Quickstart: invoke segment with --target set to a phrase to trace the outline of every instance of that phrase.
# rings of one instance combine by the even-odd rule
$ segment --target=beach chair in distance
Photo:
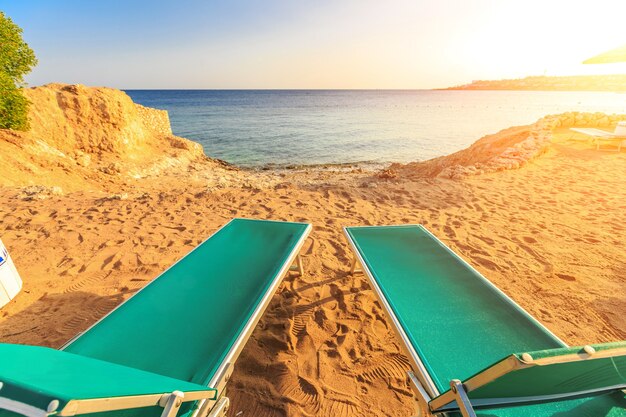
[[[244,219],[233,219],[154,280],[91,327],[58,350],[34,346],[0,344],[0,417],[23,415],[30,417],[88,415],[102,417],[212,417],[225,415],[229,402],[224,391],[236,360],[282,280],[295,263],[301,271],[299,252],[311,229],[310,224]]]
[[[372,226],[343,228],[355,256],[354,269],[359,265],[384,309],[411,366],[408,376],[422,412],[428,415],[498,417],[626,417],[626,399],[622,390],[626,389],[626,342],[570,348],[422,226],[418,225]]]
[[[615,128],[614,132],[609,132],[601,129],[593,128],[570,128],[571,131],[585,135],[591,138],[592,143],[596,144],[596,150],[599,150],[601,145],[605,144],[612,145],[617,147],[617,152],[620,152],[624,141],[626,141],[626,123],[620,122]]]

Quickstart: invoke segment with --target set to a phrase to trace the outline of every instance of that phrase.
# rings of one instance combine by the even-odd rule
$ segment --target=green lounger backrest
[[[619,390],[626,389],[626,341],[581,347],[565,348],[513,354],[467,379],[463,383],[474,408],[493,408],[504,405],[521,404],[544,403],[570,398],[588,397]],[[448,391],[429,402],[433,410],[443,410],[458,409],[453,392]]]
[[[152,400],[154,407],[151,414],[142,409],[142,415],[158,417],[162,409],[156,407],[160,395],[179,391],[198,394],[205,393],[204,398],[215,398],[216,391],[203,386],[143,371],[48,348],[35,346],[0,344],[0,416],[9,414],[5,409],[26,413],[31,416],[51,414],[68,415],[81,414],[87,411],[86,407],[115,408],[111,403],[110,397],[147,396],[157,396]],[[94,405],[95,400],[101,400],[98,405]]]
[[[464,379],[513,352],[565,347],[562,342],[438,240],[423,227],[418,225],[400,226],[351,227],[346,229],[367,269],[380,288],[403,329],[440,392],[447,391],[451,379]]]
[[[233,347],[259,305],[266,298],[272,296],[271,286],[276,285],[310,229],[310,224],[234,219],[139,292],[64,348],[66,351],[203,385],[211,381],[228,353]]]

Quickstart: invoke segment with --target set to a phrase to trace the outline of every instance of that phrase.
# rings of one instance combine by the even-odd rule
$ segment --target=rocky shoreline
[[[480,139],[467,148],[452,154],[425,161],[404,164],[394,163],[390,165],[362,163],[268,166],[257,168],[239,168],[225,162],[207,157],[198,143],[173,135],[166,111],[147,108],[135,103],[124,93],[118,90],[77,85],[51,84],[24,90],[32,104],[30,115],[32,129],[29,133],[0,130],[0,141],[4,144],[0,150],[0,176],[4,181],[0,185],[21,186],[57,187],[66,191],[84,188],[105,189],[109,186],[131,185],[138,180],[189,171],[205,172],[204,179],[210,182],[210,176],[223,186],[236,182],[235,177],[245,176],[247,182],[254,182],[254,178],[290,174],[348,173],[373,175],[378,179],[442,177],[452,179],[521,167],[545,152],[555,130],[576,126],[608,128],[626,119],[626,115],[606,115],[602,113],[584,113],[572,112],[547,116],[528,126],[512,127]]]
[[[567,112],[561,114],[545,116],[530,126],[513,127],[488,136],[483,137],[467,148],[452,154],[427,161],[407,164],[393,164],[389,169],[398,175],[452,178],[459,178],[486,173],[519,168],[543,154],[549,147],[555,131],[575,127],[594,127],[612,129],[619,121],[626,121],[626,115],[609,115],[602,113]]]

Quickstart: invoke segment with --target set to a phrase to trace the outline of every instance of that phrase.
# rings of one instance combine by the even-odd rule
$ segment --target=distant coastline
[[[626,74],[614,74],[612,75],[559,76],[532,76],[516,79],[490,80],[475,80],[468,84],[439,89],[437,90],[509,90],[532,91],[587,91],[610,92],[626,92]]]

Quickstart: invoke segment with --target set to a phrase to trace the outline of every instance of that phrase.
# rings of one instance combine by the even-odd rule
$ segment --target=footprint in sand
[[[358,415],[361,408],[359,404],[355,401],[352,396],[331,390],[327,390],[321,409],[320,416],[327,417],[346,417]]]
[[[295,307],[291,329],[291,334],[295,339],[305,330],[307,322],[313,318],[314,314],[314,308],[310,305],[300,305]]]
[[[298,354],[299,373],[309,377],[317,377],[317,350],[314,341],[307,331],[306,326],[298,335],[295,345],[295,349]]]
[[[573,276],[567,274],[557,273],[555,275],[560,278],[567,281],[576,281],[576,278]]]
[[[150,281],[149,279],[144,279],[134,278],[130,280],[125,287],[127,291],[134,292],[138,291],[146,286]]]
[[[483,241],[489,245],[491,245],[495,244],[495,240],[489,237],[483,236],[475,236],[479,239]]]
[[[304,413],[311,415],[318,415],[323,397],[323,391],[319,388],[310,380],[299,375],[288,367],[287,364],[281,364],[283,368],[279,373],[276,384],[276,388],[281,395],[290,402],[298,405]]]
[[[347,337],[350,331],[350,328],[345,324],[337,324],[337,331],[334,336],[335,336],[335,339],[338,346],[342,346],[346,340]]]
[[[345,301],[345,297],[343,292],[339,287],[339,286],[335,284],[331,284],[330,287],[330,291],[331,297],[332,297],[337,301],[339,309],[344,312],[346,311],[347,307]]]
[[[406,378],[407,373],[410,369],[409,359],[404,355],[400,353],[381,353],[356,363],[355,366],[359,369],[357,373],[357,378],[364,382],[371,383],[377,380],[381,379],[385,380],[391,378],[402,380]]]
[[[99,319],[108,313],[112,310],[123,301],[123,297],[121,295],[117,295],[110,298],[106,298],[98,301],[93,305],[92,311],[92,315],[95,319]]]
[[[89,275],[74,282],[65,288],[64,293],[68,293],[75,292],[81,290],[85,286],[94,284],[103,281],[110,275],[111,271],[100,271]]]
[[[73,266],[73,263],[74,259],[70,257],[66,256],[64,256],[60,262],[55,266],[58,268],[60,268],[69,264]],[[63,274],[63,272],[67,272],[65,271],[64,271],[60,273]]]
[[[453,228],[447,225],[445,226],[444,226],[443,230],[446,234],[448,238],[452,239],[456,238],[456,233],[453,229]]]
[[[387,326],[386,322],[382,316],[378,314],[376,314],[374,319],[371,324],[372,330],[375,335],[381,340],[385,340],[387,338],[389,330]]]
[[[494,271],[499,269],[498,265],[492,261],[485,258],[480,257],[476,256],[472,256],[472,261],[487,269],[492,270]]]
[[[228,417],[285,417],[285,412],[281,409],[277,408],[269,404],[264,404],[262,397],[262,395],[255,396],[238,389],[229,389],[229,393],[228,396],[231,402],[228,414]]]
[[[88,317],[76,315],[72,317],[66,322],[61,326],[61,330],[65,333],[75,334],[78,329],[86,328],[91,321]]]

